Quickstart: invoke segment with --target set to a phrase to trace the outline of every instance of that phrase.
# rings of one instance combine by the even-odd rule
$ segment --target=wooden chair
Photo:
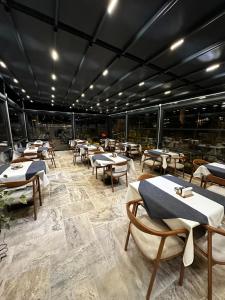
[[[11,163],[18,163],[22,162],[33,161],[33,159],[32,158],[24,157],[19,157],[19,158],[12,160]]]
[[[192,181],[194,172],[202,165],[208,164],[209,162],[202,159],[194,159],[192,163],[193,164],[191,177],[190,178],[190,182]],[[201,187],[203,183],[203,182],[201,179]]]
[[[107,175],[111,177],[112,192],[114,192],[114,179],[118,179],[118,182],[120,177],[125,176],[126,178],[126,186],[128,186],[128,178],[127,174],[128,170],[128,162],[126,161],[122,162],[109,165],[108,167],[109,168],[104,170],[103,175],[103,177],[105,183],[105,175]],[[120,170],[118,171],[117,167],[125,167]]]
[[[183,178],[184,178],[185,164],[185,163],[187,160],[188,159],[184,156],[180,156],[179,158],[170,158],[170,162],[167,163],[167,168],[172,169],[174,174],[176,175],[177,174],[177,170],[182,171]]]
[[[22,157],[32,159],[32,160],[37,159],[41,159],[41,157],[40,153],[34,152],[30,152],[28,153],[24,153],[23,152]]]
[[[202,178],[202,182],[204,183],[204,186],[202,187],[206,188],[211,191],[219,194],[223,196],[225,196],[225,179],[215,176],[211,174],[209,174],[209,175]],[[210,184],[210,185],[208,188],[207,185]]]
[[[44,153],[40,153],[38,154],[40,158],[40,159],[45,160],[50,160],[53,166],[56,168],[56,164],[55,162],[53,150],[52,148],[48,148],[47,152],[45,155]]]
[[[114,151],[116,146],[116,142],[114,141],[109,141],[108,143],[108,147],[109,151]]]
[[[37,192],[39,196],[39,203],[41,207],[42,205],[41,190],[40,184],[40,180],[38,175],[36,175],[34,176],[28,180],[11,182],[3,182],[0,184],[1,188],[7,189],[7,191],[11,193],[10,194],[11,198],[14,199],[12,204],[10,205],[15,205],[20,203],[19,199],[23,194],[26,198],[26,202],[30,202],[33,203],[34,213],[34,220],[38,219],[37,218],[37,204],[35,196]]]
[[[148,153],[144,153],[144,159],[142,167],[142,173],[144,169],[145,164],[146,165],[152,169],[153,171],[156,168],[160,168],[162,171],[162,159],[160,155],[157,155]]]
[[[136,156],[140,156],[141,154],[141,152],[139,150],[139,146],[138,144],[131,146],[128,145],[127,150],[127,152],[128,156],[134,158]]]
[[[130,201],[126,204],[128,218],[130,219],[125,245],[125,251],[127,251],[128,244],[130,235],[131,234],[136,245],[142,253],[145,256],[154,263],[153,272],[150,281],[146,297],[146,299],[150,299],[151,294],[156,275],[160,262],[169,260],[179,256],[183,256],[185,245],[186,244],[183,240],[178,237],[178,234],[183,234],[188,235],[187,229],[181,228],[182,229],[171,230],[160,220],[151,219],[147,214],[143,214],[137,218],[138,207],[141,206],[143,207],[143,200],[134,200]],[[182,259],[180,273],[179,284],[182,285],[184,272],[183,260]]]
[[[73,164],[75,165],[77,161],[77,158],[80,157],[80,152],[78,147],[75,147],[73,153]]]
[[[225,265],[225,228],[217,228],[207,225],[203,225],[204,227],[207,231],[207,236],[205,236],[195,241],[195,249],[208,259],[208,300],[212,300],[212,267],[217,264],[221,265]]]
[[[139,176],[137,180],[141,181],[144,180],[148,179],[153,178],[156,176],[152,174],[143,174]]]

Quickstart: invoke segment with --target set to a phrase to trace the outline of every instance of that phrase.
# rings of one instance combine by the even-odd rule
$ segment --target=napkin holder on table
[[[176,188],[176,193],[180,196],[184,198],[190,197],[193,196],[192,189],[193,191],[192,187],[188,187],[184,188],[185,187],[179,187],[181,188]]]

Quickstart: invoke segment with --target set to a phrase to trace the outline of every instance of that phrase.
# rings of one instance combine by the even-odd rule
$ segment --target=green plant
[[[11,205],[15,198],[11,197],[12,192],[10,191],[5,190],[5,189],[0,187],[0,232],[3,227],[5,228],[9,228],[10,217],[7,211],[7,206]],[[24,204],[26,204],[27,203],[25,195],[21,195],[19,199],[20,202]]]

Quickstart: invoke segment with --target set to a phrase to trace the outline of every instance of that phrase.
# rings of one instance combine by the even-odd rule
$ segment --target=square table
[[[39,175],[42,184],[44,188],[45,187],[50,183],[46,174],[48,172],[48,168],[45,162],[46,161],[41,160],[39,161],[31,161],[19,163],[22,167],[22,168],[15,169],[11,169],[12,165],[8,164],[7,164],[0,166],[0,182],[8,182],[21,181],[28,180],[35,175]]]
[[[211,163],[199,166],[199,167],[193,174],[194,177],[201,178],[204,176],[209,176],[207,175],[211,174],[218,177],[225,179],[225,164],[221,163],[219,163],[213,162],[215,163]]]
[[[152,149],[150,150],[145,150],[144,153],[148,154],[148,153],[151,154],[160,156],[162,159],[162,165],[163,169],[166,169],[167,167],[167,158],[170,157],[173,159],[180,159],[178,158],[184,155],[181,153],[169,151],[165,151],[161,149]],[[142,163],[144,160],[144,154],[143,153],[142,159]]]
[[[128,161],[128,174],[137,176],[136,175],[136,173],[133,160],[125,156],[119,154],[115,157],[113,157],[112,153],[101,153],[103,154],[90,155],[89,157],[93,168],[98,167],[104,167],[108,166],[112,164],[120,163],[126,161]]]
[[[215,227],[220,226],[224,216],[225,198],[222,196],[194,185],[179,178],[171,175],[166,175],[162,176],[158,176],[141,182],[137,181],[129,184],[126,196],[126,202],[137,199],[143,199],[145,203],[149,204],[154,207],[146,212],[152,212],[153,216],[149,217],[162,219],[171,229],[184,228],[184,227],[189,230],[189,234],[184,252],[183,261],[185,266],[192,264],[194,257],[194,252],[193,229],[201,224],[208,224]],[[181,187],[179,186],[193,187],[193,196],[186,198],[184,198],[176,194],[175,187]],[[141,197],[140,191],[140,187],[144,181],[147,189],[144,194],[141,191],[142,195],[147,195],[153,200],[145,202],[144,197]]]

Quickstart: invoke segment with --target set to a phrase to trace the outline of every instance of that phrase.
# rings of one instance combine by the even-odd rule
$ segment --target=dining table
[[[128,163],[128,174],[136,176],[136,172],[134,164],[133,159],[127,157],[121,154],[109,153],[104,153],[104,152],[100,154],[89,155],[90,160],[92,168],[101,167],[106,167],[110,165],[119,163],[127,161]]]
[[[144,159],[145,161],[145,156],[144,154],[150,154],[161,157],[162,161],[162,165],[163,169],[166,169],[167,167],[167,160],[168,158],[175,159],[179,159],[179,158],[184,156],[184,154],[182,153],[171,151],[164,149],[157,149],[159,148],[155,149],[145,150],[143,155],[141,160],[143,164]]]
[[[41,160],[37,161],[29,161],[13,164],[5,164],[0,166],[0,182],[11,182],[28,180],[34,176],[34,175],[38,175],[42,186],[45,187],[49,185],[49,180],[46,174],[47,174],[48,170],[49,170],[47,165],[45,161]]]
[[[205,176],[207,176],[211,174],[218,177],[225,179],[225,165],[224,163],[214,162],[213,163],[209,163],[199,166],[195,172],[193,174],[194,177],[201,178]]]
[[[162,175],[142,181],[136,181],[129,184],[125,199],[126,202],[138,199],[143,199],[145,209],[150,218],[163,220],[172,230],[180,228],[185,228],[189,231],[183,256],[183,261],[185,267],[191,265],[194,259],[194,238],[193,231],[198,232],[198,237],[202,237],[205,233],[199,225],[206,224],[216,227],[220,226],[224,217],[225,198],[218,194],[195,185],[175,176],[169,175]],[[192,189],[189,197],[183,197],[176,192],[180,187]]]

